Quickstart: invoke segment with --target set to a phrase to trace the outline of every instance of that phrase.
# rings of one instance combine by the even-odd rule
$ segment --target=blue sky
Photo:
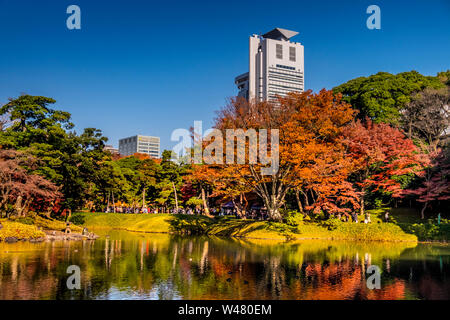
[[[53,97],[57,102],[56,108],[71,112],[78,132],[85,127],[100,128],[116,147],[119,138],[139,134],[160,136],[162,148],[170,148],[176,143],[170,141],[171,132],[177,128],[190,128],[195,120],[204,120],[204,129],[212,124],[216,110],[225,105],[228,97],[235,95],[234,77],[248,70],[248,38],[251,34],[267,32],[276,26],[301,32],[293,39],[305,46],[305,86],[315,91],[334,86],[356,77],[369,75],[381,71],[396,73],[414,69],[426,75],[434,75],[440,71],[450,69],[450,0],[416,1],[412,0],[278,1],[234,1],[144,1],[44,0],[38,1],[0,0],[0,104],[23,93]],[[66,25],[66,7],[76,3],[81,9],[81,30],[67,30]],[[381,30],[368,30],[366,9],[371,3],[381,7]]]

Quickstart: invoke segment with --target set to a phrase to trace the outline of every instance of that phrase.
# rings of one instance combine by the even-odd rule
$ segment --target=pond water
[[[102,235],[98,240],[81,242],[59,241],[34,244],[23,242],[12,244],[0,243],[0,299],[325,299],[450,299],[450,246],[429,244],[329,241],[311,240],[292,243],[271,242],[266,240],[245,240],[199,237],[185,237],[162,234],[141,234],[122,231],[96,231]],[[66,269],[71,265],[78,265],[81,271],[81,289],[68,290],[66,282],[69,276]],[[381,269],[381,288],[372,290],[367,287],[367,278],[371,275],[366,269],[373,264]]]

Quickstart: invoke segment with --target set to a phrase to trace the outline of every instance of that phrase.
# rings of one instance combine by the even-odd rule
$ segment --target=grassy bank
[[[25,240],[36,239],[45,237],[45,233],[39,230],[38,230],[37,226],[33,225],[29,225],[18,222],[9,221],[5,219],[4,220],[0,220],[0,222],[3,227],[0,231],[0,241],[4,241],[8,238],[15,238],[18,240]]]
[[[0,231],[0,241],[3,241],[7,238],[15,238],[18,240],[26,240],[43,238],[47,235],[41,230],[47,230],[64,231],[66,227],[66,223],[63,221],[36,215],[27,217],[12,220],[6,219],[0,219],[0,222],[3,227]],[[73,224],[70,227],[72,232],[81,234],[83,227]]]
[[[375,210],[369,210],[373,219],[371,220],[379,221],[384,220],[384,215],[386,211],[389,211],[389,221],[394,224],[399,226],[404,232],[416,235],[419,241],[433,241],[446,242],[450,241],[450,219],[446,219],[442,218],[439,222],[436,216],[429,216],[424,219],[420,219],[420,211],[410,208],[391,208],[387,207]]]
[[[389,223],[380,223],[362,224],[338,222],[328,223],[306,221],[294,226],[278,223],[263,221],[243,220],[224,217],[212,219],[204,216],[155,214],[122,214],[86,213],[77,215],[74,219],[91,228],[116,228],[130,231],[149,232],[203,234],[230,237],[242,237],[260,239],[292,240],[299,239],[329,239],[391,241],[418,241],[416,236],[405,232],[397,225]]]

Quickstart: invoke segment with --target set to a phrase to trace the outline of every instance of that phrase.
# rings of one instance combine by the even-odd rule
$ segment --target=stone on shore
[[[66,233],[59,231],[51,231],[45,230],[46,235],[46,241],[71,240],[77,241],[84,240],[94,240],[98,238],[100,237],[92,233],[81,234],[77,233]]]

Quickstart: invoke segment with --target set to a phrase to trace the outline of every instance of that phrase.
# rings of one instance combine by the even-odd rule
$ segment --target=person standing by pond
[[[386,223],[389,222],[389,211],[386,211],[385,216],[385,221]]]

